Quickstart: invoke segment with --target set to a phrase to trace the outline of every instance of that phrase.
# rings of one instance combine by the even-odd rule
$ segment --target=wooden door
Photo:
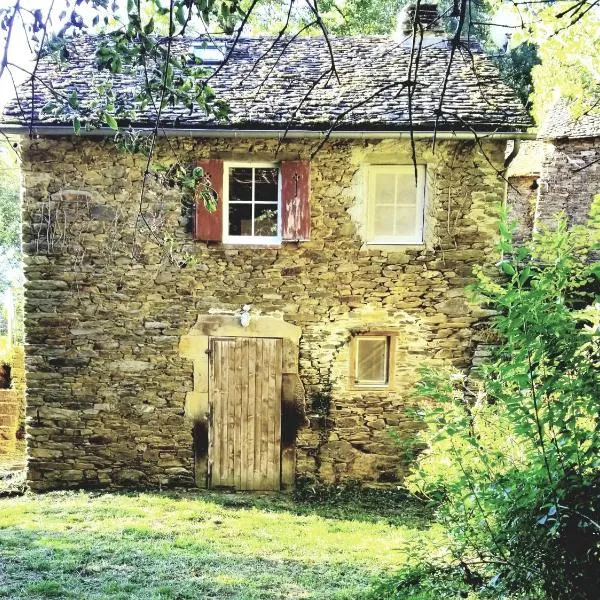
[[[212,338],[210,342],[209,359],[209,405],[210,415],[209,438],[209,487],[231,487],[241,490],[279,490],[281,482],[281,396],[282,374],[282,340],[271,338]]]

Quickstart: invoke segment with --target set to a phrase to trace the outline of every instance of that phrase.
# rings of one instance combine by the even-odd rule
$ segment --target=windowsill
[[[271,249],[276,250],[282,248],[282,243],[278,242],[273,244],[267,244],[258,242],[256,243],[251,243],[247,242],[241,243],[223,242],[214,247],[217,247],[228,250],[240,250],[251,249],[255,250],[260,249]]]
[[[396,252],[404,250],[423,250],[427,248],[427,245],[423,242],[419,243],[403,243],[387,244],[369,243],[365,243],[361,246],[360,251],[364,251],[373,250],[383,251]]]
[[[369,385],[351,384],[350,387],[351,390],[365,392],[369,391],[380,392],[390,392],[394,391],[393,387],[389,384],[383,385]]]

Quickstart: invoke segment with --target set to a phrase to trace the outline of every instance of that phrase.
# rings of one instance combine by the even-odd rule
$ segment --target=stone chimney
[[[418,11],[418,20],[423,28],[425,36],[430,37],[431,35],[438,37],[444,34],[444,30],[438,10],[437,4],[429,3],[420,3]],[[412,3],[406,6],[402,19],[402,33],[406,36],[412,35],[414,23],[417,17],[417,4]],[[419,26],[417,26],[417,34],[419,30]]]

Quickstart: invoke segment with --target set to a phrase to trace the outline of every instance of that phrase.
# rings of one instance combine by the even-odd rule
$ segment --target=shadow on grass
[[[345,496],[343,492],[338,496],[334,494],[314,498],[309,495],[299,498],[295,494],[248,492],[240,492],[224,490],[172,490],[160,493],[173,499],[202,499],[226,508],[239,509],[257,509],[272,512],[283,512],[298,515],[317,515],[323,518],[348,521],[357,521],[369,523],[384,522],[397,526],[405,525],[417,530],[426,530],[433,522],[433,509],[426,504],[404,493],[387,490],[368,490]],[[128,491],[123,494],[135,495],[137,491]]]
[[[0,596],[14,600],[37,598],[83,598],[146,599],[163,598],[194,599],[207,598],[251,600],[285,598],[346,599],[363,597],[375,575],[372,571],[358,568],[356,563],[311,560],[307,557],[297,559],[265,557],[258,552],[247,556],[221,550],[215,542],[182,536],[180,532],[157,532],[144,525],[126,527],[118,534],[68,530],[61,533],[51,529],[37,528],[29,530],[14,526],[0,529]]]

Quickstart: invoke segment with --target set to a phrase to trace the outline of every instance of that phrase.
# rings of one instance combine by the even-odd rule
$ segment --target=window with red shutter
[[[284,161],[280,164],[282,187],[281,193],[282,211],[282,240],[289,242],[306,241],[310,239],[310,221],[311,217],[310,202],[311,183],[310,178],[310,162],[302,160]]]
[[[196,240],[207,241],[221,241],[223,234],[223,161],[215,159],[199,161],[198,166],[202,168],[216,198],[216,211],[210,212],[207,208],[202,198],[202,194],[197,194],[195,209],[194,232],[194,236]]]
[[[216,211],[210,212],[202,201],[201,194],[197,194],[195,217],[195,239],[205,241],[222,241],[226,243],[234,243],[266,245],[278,244],[282,241],[289,242],[307,241],[310,237],[310,161],[284,161],[279,164],[263,163],[236,163],[213,159],[200,161],[197,166],[202,167],[217,199]]]

